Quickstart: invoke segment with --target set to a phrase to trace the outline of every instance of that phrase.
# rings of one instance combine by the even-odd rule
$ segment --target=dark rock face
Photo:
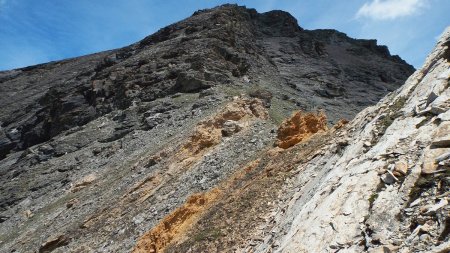
[[[306,31],[299,27],[294,17],[284,11],[273,11],[261,14],[252,9],[228,5],[218,8],[195,13],[191,18],[169,26],[133,45],[120,49],[72,59],[29,67],[0,73],[1,86],[0,117],[1,127],[0,156],[4,157],[11,150],[21,150],[47,140],[72,127],[81,126],[97,117],[118,109],[125,109],[134,102],[147,102],[178,92],[197,92],[212,86],[238,85],[240,77],[247,75],[251,83],[240,86],[260,85],[289,96],[298,104],[308,109],[321,107],[327,110],[330,118],[334,121],[341,117],[350,118],[362,108],[378,101],[386,92],[394,90],[412,73],[413,68],[396,56],[391,56],[386,46],[378,46],[374,40],[356,40],[334,30],[322,30]],[[340,110],[342,106],[350,106],[344,111]]]
[[[334,30],[305,30],[299,27],[295,18],[283,11],[275,11],[259,14],[253,9],[231,5],[225,5],[212,9],[198,11],[188,18],[164,28],[136,43],[123,48],[66,60],[0,72],[0,221],[13,228],[22,221],[13,214],[39,200],[39,208],[52,202],[52,196],[59,196],[79,177],[93,171],[111,176],[121,172],[110,172],[126,161],[130,161],[145,147],[156,152],[160,147],[176,145],[170,140],[186,136],[194,125],[236,95],[246,94],[263,100],[272,120],[277,123],[296,109],[308,110],[325,109],[330,122],[336,122],[341,118],[349,119],[366,106],[374,104],[387,93],[399,87],[414,69],[397,56],[391,56],[386,46],[378,46],[374,40],[356,40]],[[87,213],[108,203],[100,201],[76,215],[86,218]],[[121,190],[105,190],[106,199],[115,200]],[[223,174],[220,166],[206,188],[212,186]],[[254,129],[269,132],[274,123],[265,122]],[[237,159],[242,159],[242,154],[250,156],[258,150],[249,149],[235,154]],[[199,188],[194,183],[191,189],[187,179],[184,195]],[[265,145],[271,137],[259,137]],[[169,210],[178,203],[172,203],[162,210]],[[87,232],[77,232],[75,237],[80,238]],[[142,231],[141,227],[133,233],[134,238]],[[122,184],[135,183],[136,177]],[[35,239],[31,244],[44,241]],[[157,165],[146,168],[153,170]],[[239,164],[235,161],[228,166]]]

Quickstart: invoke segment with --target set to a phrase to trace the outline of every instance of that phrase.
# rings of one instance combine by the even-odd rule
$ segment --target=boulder
[[[431,149],[429,147],[424,150],[424,155],[422,167],[422,174],[431,174],[435,172],[439,165],[439,163],[435,160],[440,157],[444,154],[448,152],[450,152],[450,148]]]
[[[161,113],[157,113],[154,115],[150,116],[146,118],[145,119],[145,123],[149,129],[151,129],[162,123],[163,123],[164,119],[162,114]]]
[[[393,172],[395,176],[405,176],[407,174],[408,166],[407,162],[403,160],[402,160],[395,162]]]
[[[263,102],[265,107],[270,107],[271,101],[273,96],[271,92],[267,90],[263,89],[256,89],[249,92],[249,96],[252,97],[261,99]]]
[[[393,184],[398,180],[394,177],[395,176],[389,173],[386,173],[381,176],[381,180],[386,184],[389,185]]]
[[[201,90],[206,89],[211,87],[211,85],[207,83],[207,81],[199,79],[192,74],[188,73],[181,73],[177,78],[175,88],[176,86],[176,89],[182,92],[197,92]]]
[[[239,132],[243,127],[236,121],[230,120],[228,120],[224,122],[221,132],[223,137],[224,136],[227,137],[231,136],[235,133]]]
[[[443,122],[435,132],[433,138],[432,145],[433,147],[442,148],[446,148],[450,147],[450,122],[446,121],[447,122]]]
[[[43,243],[39,249],[39,253],[51,252],[56,249],[63,246],[68,245],[70,241],[70,238],[65,235],[59,235],[61,236],[56,236],[48,239],[47,241]]]

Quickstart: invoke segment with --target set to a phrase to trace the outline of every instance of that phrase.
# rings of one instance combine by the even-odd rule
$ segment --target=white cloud
[[[358,11],[356,15],[357,18],[362,17],[366,17],[377,20],[390,20],[402,17],[413,15],[419,12],[422,8],[426,6],[426,0],[374,0],[369,3],[365,3]]]

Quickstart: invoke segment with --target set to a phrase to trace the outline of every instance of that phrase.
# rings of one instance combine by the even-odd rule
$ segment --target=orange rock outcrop
[[[245,122],[246,120],[258,118],[263,119],[268,119],[268,113],[264,106],[262,101],[258,99],[236,98],[233,102],[225,106],[223,110],[211,118],[202,122],[196,127],[195,131],[188,142],[183,146],[183,150],[187,152],[190,156],[200,153],[200,152],[205,149],[216,145],[221,142],[222,136],[221,130],[224,123],[229,120]]]
[[[180,207],[167,216],[157,225],[151,230],[144,234],[138,241],[132,253],[153,253],[162,252],[167,245],[180,236],[182,236],[187,229],[194,223],[196,222],[199,217],[207,208],[211,206],[220,194],[220,190],[214,189],[206,193],[199,194],[195,194],[189,197],[185,204]]]
[[[326,119],[327,121],[326,115],[321,111],[317,113],[310,112],[306,113],[299,111],[297,111],[289,118],[284,121],[280,126],[278,130],[278,141],[275,143],[278,147],[286,149],[300,142],[314,134],[320,132],[328,130]]]

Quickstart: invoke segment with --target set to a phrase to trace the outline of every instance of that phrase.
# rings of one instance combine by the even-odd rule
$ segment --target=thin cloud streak
[[[413,15],[417,13],[426,6],[426,0],[374,0],[369,3],[365,3],[358,11],[356,15],[357,18],[365,17],[370,18],[376,20],[391,20],[399,18]]]

